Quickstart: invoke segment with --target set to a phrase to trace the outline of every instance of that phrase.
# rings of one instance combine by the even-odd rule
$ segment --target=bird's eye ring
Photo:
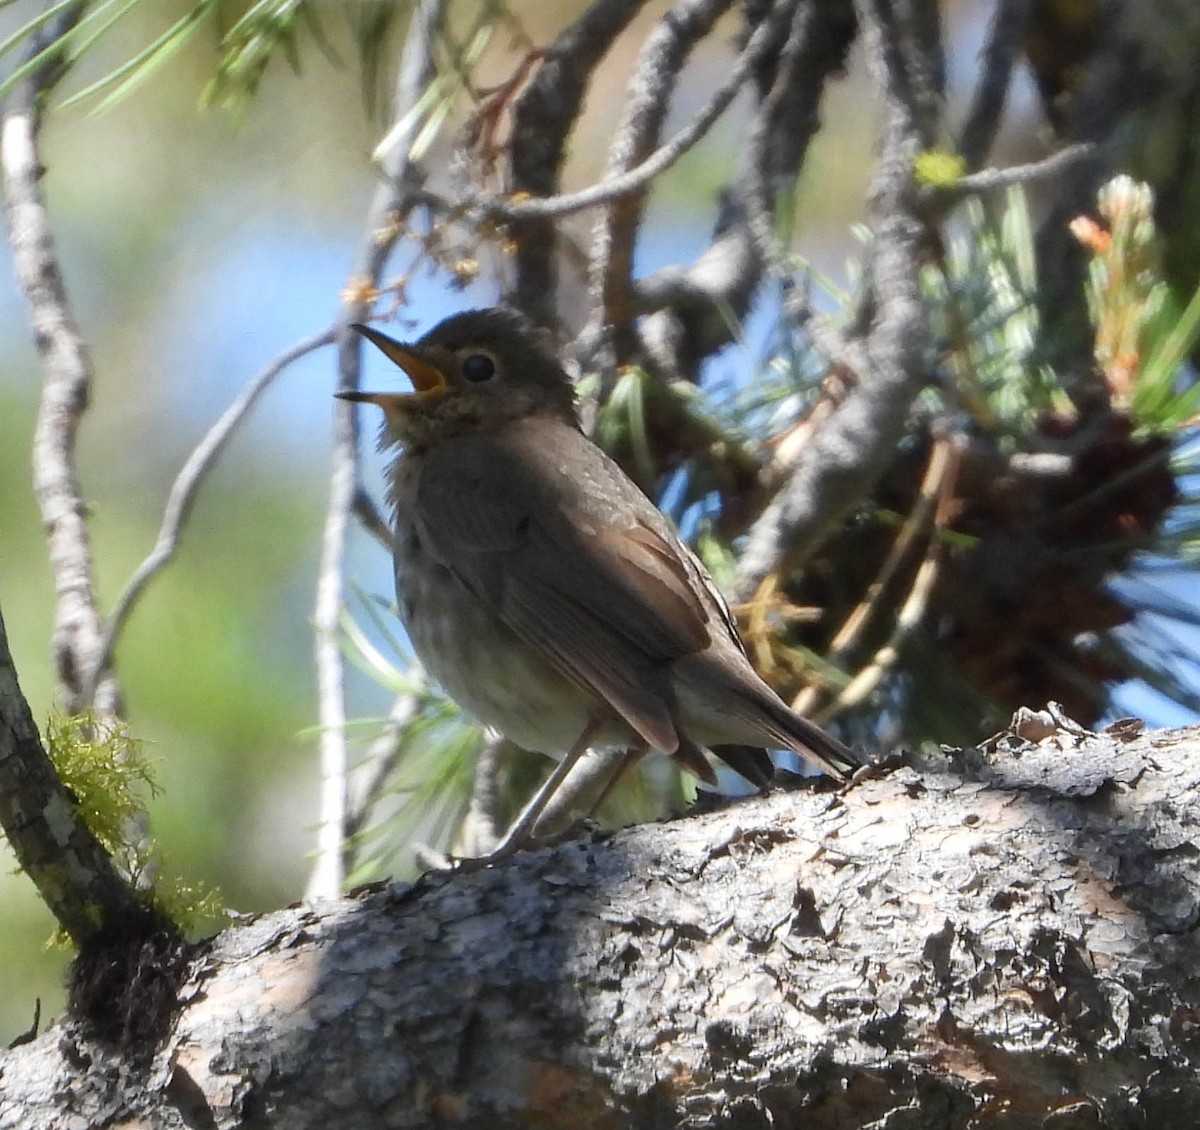
[[[493,358],[486,354],[480,353],[473,353],[464,358],[460,365],[460,371],[463,378],[472,383],[480,383],[488,380],[494,376],[496,371],[496,366]]]

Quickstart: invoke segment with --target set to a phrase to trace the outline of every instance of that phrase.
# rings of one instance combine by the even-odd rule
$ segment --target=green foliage
[[[327,22],[332,11],[341,18],[357,53],[368,110],[374,115],[384,103],[384,61],[392,30],[414,5],[390,0],[342,0],[334,6],[323,0],[195,0],[172,24],[139,48],[128,59],[69,97],[64,104],[89,103],[96,114],[108,110],[161,72],[203,31],[218,45],[216,70],[201,96],[201,105],[220,105],[241,116],[250,108],[273,61],[281,55],[295,74],[301,74],[303,45],[310,43],[335,64],[341,63]],[[137,10],[153,10],[149,0],[101,0],[88,7],[79,0],[59,0],[22,24],[0,44],[0,56],[25,48],[26,57],[0,84],[0,99],[35,69],[52,64],[68,70],[88,55],[116,26]],[[410,115],[424,122],[413,149],[423,152],[450,113],[460,91],[474,92],[470,77],[498,27],[506,24],[518,39],[525,36],[502,0],[486,0],[474,15],[461,40],[442,34],[440,71]],[[73,23],[44,46],[39,37],[59,20]],[[395,128],[408,129],[412,120],[404,120]],[[1,9],[15,0],[0,0]]]
[[[1081,507],[1160,466],[1166,456],[1180,496],[1168,519],[1142,531],[1135,493],[1128,540],[1117,545],[1098,542],[1074,550],[1083,577],[1082,554],[1109,561],[1108,571],[1123,571],[1136,549],[1150,550],[1159,567],[1178,567],[1197,545],[1196,486],[1200,481],[1200,448],[1188,436],[1200,409],[1200,386],[1186,375],[1185,364],[1200,339],[1200,291],[1181,309],[1165,280],[1150,188],[1119,175],[1100,190],[1096,209],[1107,227],[1086,216],[1073,221],[1072,232],[1093,255],[1087,296],[1095,334],[1094,369],[1075,375],[1073,387],[1044,362],[1048,315],[1037,308],[1036,240],[1021,187],[1010,188],[1002,207],[969,198],[951,222],[942,262],[926,266],[922,279],[939,364],[951,378],[929,399],[967,411],[978,430],[1008,452],[1038,452],[1048,446],[1043,422],[1055,415],[1062,421],[1076,420],[1085,405],[1107,402],[1114,417],[1126,416],[1137,424],[1130,443],[1144,443],[1144,459],[1096,486],[1073,504]],[[1141,626],[1146,614],[1189,625],[1192,619],[1175,603],[1158,604],[1144,575],[1152,566],[1142,559],[1137,574],[1119,589],[1136,623],[1125,631],[1097,634],[1096,654],[1111,670],[1141,681],[1175,703],[1194,708],[1196,697],[1179,677],[1181,654]],[[911,678],[922,690],[917,707],[935,698],[937,654],[914,640],[905,656]],[[957,728],[942,716],[933,732],[948,736]],[[947,701],[965,701],[961,688],[948,694]]]
[[[1034,299],[1037,291],[1034,235],[1024,192],[1016,186],[1008,191],[1001,209],[989,209],[977,198],[969,198],[952,224],[941,261],[926,264],[921,280],[930,316],[931,336],[937,355],[933,362],[948,368],[954,397],[984,431],[1025,442],[1033,433],[1039,416],[1046,411],[1067,406],[1067,399],[1057,375],[1039,360],[1040,319]]]
[[[328,43],[314,0],[259,0],[223,35],[220,46],[221,55],[216,74],[202,96],[206,104],[221,103],[243,113],[253,100],[272,59],[282,54],[295,74],[301,71],[299,48],[300,30],[304,29],[319,48],[336,61],[336,56]]]
[[[89,8],[78,0],[61,0],[21,26],[0,45],[0,57],[28,44],[27,57],[0,85],[0,98],[6,97],[17,83],[39,68],[54,65],[66,70],[85,57],[98,42],[144,0],[102,0]],[[112,88],[98,108],[107,108],[161,70],[193,33],[219,13],[222,0],[200,0],[194,7],[125,63],[76,95],[76,99],[93,97],[102,90]],[[40,34],[58,19],[70,24],[47,45],[41,43]]]
[[[404,726],[390,734],[394,743],[387,751],[395,766],[370,800],[368,819],[350,838],[347,846],[354,860],[346,879],[349,886],[384,878],[411,867],[410,853],[413,843],[422,842],[437,850],[449,851],[467,808],[475,763],[482,741],[481,729],[460,713],[455,703],[429,690],[415,704],[416,712]],[[358,732],[377,734],[387,722],[365,720],[357,725]],[[366,761],[360,771],[369,773],[373,763]]]
[[[46,725],[46,749],[57,774],[75,801],[78,814],[133,885],[187,934],[219,918],[223,912],[218,892],[178,879],[161,879],[162,862],[156,841],[137,834],[137,826],[144,814],[143,794],[155,795],[158,788],[143,743],[132,737],[124,721],[100,718],[89,712],[72,716],[52,715]]]
[[[233,6],[230,0],[198,0],[178,18],[126,61],[68,99],[68,103],[98,99],[93,108],[97,113],[109,108],[161,72],[202,29],[211,32],[218,44],[219,59],[216,73],[203,94],[203,102],[220,104],[242,112],[250,105],[272,60],[282,54],[295,72],[301,71],[300,45],[305,36],[336,62],[322,23],[319,0],[258,0],[250,4],[225,32],[221,30]],[[0,98],[32,70],[51,62],[67,68],[82,60],[101,39],[140,6],[151,7],[145,0],[101,0],[78,15],[78,22],[45,47],[37,48],[0,86]],[[407,6],[364,0],[341,5],[355,20],[358,40],[375,75],[378,70],[377,49],[387,25]],[[80,0],[60,0],[22,25],[0,45],[0,56],[35,40],[55,19],[70,17]]]
[[[1043,412],[1070,410],[1070,400],[1059,375],[1039,359],[1044,328],[1034,300],[1037,292],[1035,238],[1023,189],[1012,187],[998,211],[971,197],[953,222],[941,261],[927,265],[921,277],[939,361],[950,369],[955,394],[982,430],[1027,442]],[[1200,339],[1200,288],[1181,312],[1162,274],[1160,241],[1153,218],[1153,199],[1149,187],[1119,175],[1101,189],[1097,209],[1110,228],[1082,216],[1071,225],[1077,237],[1092,253],[1088,298],[1095,331],[1095,362],[1116,407],[1130,410],[1143,434],[1172,434],[1193,421],[1200,408],[1200,384],[1180,384],[1180,369]]]
[[[103,91],[109,91],[94,107],[94,112],[101,113],[115,105],[161,71],[188,40],[192,31],[202,25],[213,7],[212,0],[207,0],[182,17],[125,63],[96,82],[86,87],[67,100],[68,105],[93,98]],[[72,63],[82,56],[96,39],[132,7],[128,0],[106,0],[106,5],[122,4],[109,21],[79,45],[76,53],[64,61]]]
[[[651,379],[643,369],[631,366],[620,375],[598,415],[594,432],[594,440],[607,451],[627,450],[631,453],[632,473],[643,484],[653,482],[658,475],[658,468],[652,452],[646,426],[646,407],[647,385]]]
[[[1181,312],[1163,272],[1161,243],[1153,216],[1153,196],[1149,186],[1122,174],[1105,184],[1098,195],[1097,209],[1109,226],[1106,230],[1085,217],[1075,221],[1073,231],[1093,254],[1089,279],[1089,304],[1096,331],[1095,357],[1114,397],[1130,408],[1143,434],[1170,434],[1192,422],[1200,408],[1200,382],[1180,388],[1180,369],[1200,338],[1200,287]]]

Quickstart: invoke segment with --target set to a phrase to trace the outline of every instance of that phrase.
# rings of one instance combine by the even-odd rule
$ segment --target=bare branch
[[[846,371],[857,374],[860,381],[801,452],[791,477],[753,527],[738,572],[736,590],[742,600],[757,590],[768,574],[804,558],[865,493],[886,464],[902,435],[910,404],[922,385],[925,331],[918,284],[920,249],[924,232],[911,172],[913,159],[923,146],[921,108],[911,93],[918,86],[906,72],[906,53],[897,42],[905,30],[894,22],[895,11],[881,0],[857,0],[856,10],[867,41],[871,68],[884,99],[885,117],[872,193],[872,225],[875,237],[869,260],[869,293],[862,310],[863,334],[848,341],[838,364]]]
[[[901,644],[919,625],[925,617],[943,561],[942,542],[937,535],[944,530],[950,515],[953,490],[962,454],[951,439],[940,440],[930,467],[932,474],[941,476],[941,481],[934,485],[938,493],[937,508],[934,518],[934,535],[929,540],[906,596],[899,606],[889,637],[875,652],[871,659],[838,694],[836,700],[817,716],[822,719],[860,704],[875,690],[884,677],[899,661]]]
[[[692,119],[649,157],[627,172],[611,177],[578,192],[534,199],[481,201],[478,206],[487,217],[507,222],[534,219],[540,220],[559,218],[639,192],[670,167],[700,141],[737,95],[752,70],[775,45],[773,38],[779,18],[777,13],[758,27],[729,75]],[[781,5],[777,11],[784,11],[788,5]]]
[[[982,70],[959,136],[958,151],[970,171],[975,171],[982,165],[993,143],[1003,112],[1011,81],[1013,68],[1021,50],[1034,0],[996,0],[986,44],[982,52]]]
[[[383,793],[399,761],[403,729],[416,717],[422,706],[422,694],[405,692],[396,696],[380,733],[372,742],[363,760],[367,773],[348,810],[345,821],[344,870],[348,874],[358,863],[358,846],[355,838],[365,830],[371,812]]]
[[[336,897],[341,890],[348,809],[348,760],[345,731],[344,663],[338,637],[343,604],[345,555],[350,517],[361,489],[357,418],[352,405],[339,400],[335,408],[330,483],[314,612],[314,653],[318,687],[319,741],[322,781],[317,856],[305,893],[309,899]],[[416,204],[416,191],[425,177],[422,168],[408,156],[418,124],[413,118],[408,138],[392,130],[381,160],[388,178],[378,189],[369,208],[362,247],[352,277],[376,284],[400,233],[403,221]],[[400,122],[417,103],[434,75],[433,45],[444,14],[445,0],[421,0],[414,12],[399,69],[392,118]],[[338,317],[339,364],[338,390],[357,388],[360,370],[360,344],[348,324],[368,317],[369,309],[361,288],[344,301]]]
[[[611,144],[608,168],[598,188],[602,188],[639,169],[653,156],[680,72],[696,42],[708,34],[717,19],[730,7],[731,0],[686,0],[673,6],[645,41],[627,99],[624,119]],[[634,190],[615,201],[597,225],[591,255],[593,322],[610,330],[614,334],[615,364],[626,363],[637,342],[629,327],[635,315],[632,279],[634,245],[644,209],[645,192]]]
[[[540,198],[553,197],[557,190],[568,136],[580,112],[590,76],[616,38],[640,10],[646,0],[595,0],[581,17],[565,30],[546,52],[541,67],[516,104],[511,145],[510,191]],[[550,327],[556,320],[555,226],[544,216],[512,217],[511,234],[516,243],[516,280],[510,300],[539,324]]]
[[[392,532],[385,518],[367,491],[360,484],[355,493],[352,505],[353,513],[365,530],[369,533],[390,553],[392,548]]]
[[[914,617],[924,613],[937,568],[941,545],[937,536],[949,521],[950,503],[961,460],[961,445],[956,437],[942,436],[934,441],[918,497],[869,588],[830,642],[825,658],[827,663],[845,669],[871,621],[887,607],[885,600],[896,574],[920,535],[930,534],[922,565],[895,620],[895,627],[886,645],[879,650],[866,675],[861,671],[837,696],[836,701],[818,714],[815,709],[825,689],[813,683],[803,689],[791,702],[794,711],[823,722],[861,699],[876,686],[887,665],[881,658],[884,654],[891,664],[898,658],[898,642],[917,625]]]
[[[653,312],[641,325],[642,343],[656,372],[664,376],[694,381],[704,358],[733,339],[733,320],[743,318],[761,281],[764,265],[761,233],[752,231],[755,213],[761,226],[791,190],[819,124],[819,102],[830,74],[843,66],[856,29],[853,15],[839,6],[807,3],[786,6],[793,10],[791,23],[780,21],[777,27],[778,56],[766,56],[755,72],[760,101],[752,126],[752,140],[734,183],[724,193],[712,244],[689,269],[667,268],[637,282],[639,309]]]
[[[172,485],[155,545],[133,574],[118,598],[108,621],[100,648],[97,670],[107,667],[117,640],[128,618],[149,582],[173,560],[200,486],[225,449],[240,425],[266,390],[289,366],[302,357],[335,341],[335,331],[327,329],[302,340],[280,355],[246,384],[190,454]],[[82,701],[88,702],[94,689],[93,681],[89,681],[82,694]]]
[[[1038,161],[1004,168],[986,169],[962,176],[945,189],[934,189],[928,190],[932,195],[941,196],[947,195],[954,199],[970,194],[987,192],[1040,180],[1056,178],[1065,170],[1096,156],[1099,147],[1092,143],[1084,142],[1069,145]]]
[[[454,854],[462,858],[477,858],[492,852],[500,842],[502,831],[500,793],[497,783],[504,758],[506,738],[488,733],[477,755],[470,801],[453,848]]]
[[[92,367],[67,295],[41,187],[40,101],[64,72],[58,60],[50,60],[19,85],[5,110],[0,148],[10,240],[18,278],[31,308],[31,319],[45,371],[33,444],[34,487],[47,535],[49,558],[56,594],[52,647],[60,697],[65,710],[74,713],[82,707],[82,688],[90,682],[96,684],[95,708],[103,715],[116,716],[122,711],[121,692],[115,677],[101,662],[102,624],[97,604],[86,507],[76,465],[76,435],[89,398]],[[68,7],[30,47],[31,58],[70,31],[87,7],[82,3]]]
[[[891,0],[877,9],[885,36],[881,45],[884,55],[895,52],[888,65],[898,96],[911,114],[913,125],[925,148],[936,144],[940,134],[940,123],[944,109],[945,85],[945,64],[939,5],[933,0]]]
[[[301,907],[246,918],[194,952],[170,1037],[132,1065],[65,1022],[5,1056],[0,1121],[18,1127],[245,1125],[251,1080],[275,1124],[297,1130],[355,1127],[801,1127],[1033,1127],[1192,1130],[1200,1103],[1194,1028],[1200,887],[1194,862],[1200,754],[1193,732],[1087,736],[1049,718],[1035,743],[1005,732],[982,750],[873,770],[841,794],[802,786],[702,815],[522,854],[487,872],[390,887],[318,909]]]
[[[787,296],[793,285],[793,274],[785,269],[783,251],[775,234],[775,207],[778,201],[787,198],[788,191],[795,182],[795,167],[780,151],[777,142],[781,113],[791,109],[797,85],[798,68],[802,67],[805,48],[812,40],[812,26],[817,17],[814,5],[804,4],[795,12],[787,39],[781,48],[772,84],[753,120],[747,144],[746,166],[740,179],[740,197],[745,207],[747,231],[763,270],[776,278],[786,296],[781,306],[786,318],[799,312],[801,304],[788,301]],[[806,102],[803,111],[813,130],[816,126],[815,106]],[[797,123],[792,123],[791,132],[797,132]]]

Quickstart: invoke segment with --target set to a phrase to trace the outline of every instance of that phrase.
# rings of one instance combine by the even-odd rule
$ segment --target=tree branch
[[[504,221],[554,219],[640,193],[700,141],[737,95],[752,70],[774,46],[772,35],[778,20],[766,20],[755,32],[727,78],[717,88],[702,108],[675,134],[636,166],[577,192],[531,199],[480,201],[476,206],[489,218]],[[779,10],[784,11],[788,5],[782,3]]]
[[[408,691],[396,695],[380,733],[375,737],[362,760],[364,775],[362,782],[349,806],[345,820],[343,874],[350,874],[359,863],[358,838],[368,829],[368,822],[375,806],[383,795],[399,763],[402,746],[401,740],[404,730],[418,714],[422,705],[422,693]]]
[[[47,535],[49,558],[56,594],[52,649],[62,708],[73,714],[84,706],[83,687],[95,684],[95,709],[104,716],[118,716],[122,710],[120,686],[101,660],[103,629],[97,604],[86,507],[76,465],[76,435],[89,401],[91,364],[69,302],[41,188],[40,102],[64,73],[62,62],[52,58],[18,85],[4,111],[0,147],[10,242],[19,282],[29,302],[36,343],[45,368],[32,452],[35,491]],[[69,32],[82,16],[87,4],[81,3],[66,8],[29,46],[30,59]]]
[[[869,60],[884,103],[884,123],[871,198],[871,220],[874,238],[868,261],[868,292],[860,318],[864,328],[847,341],[837,367],[858,377],[858,382],[801,451],[791,476],[752,528],[737,572],[737,598],[747,600],[770,573],[803,560],[866,493],[885,467],[904,431],[909,408],[924,378],[925,329],[918,282],[920,251],[924,230],[912,177],[912,162],[923,147],[922,106],[911,93],[922,86],[906,73],[908,52],[894,41],[905,31],[893,23],[891,8],[880,0],[860,0],[856,6],[867,43]]]
[[[511,193],[543,198],[556,195],[568,137],[580,112],[590,76],[621,32],[643,6],[646,0],[594,0],[582,16],[566,29],[546,52],[540,68],[515,106],[509,177]],[[514,218],[509,232],[516,244],[516,276],[510,301],[540,325],[551,326],[557,322],[556,296],[557,272],[555,265],[556,229],[548,218],[535,216],[527,219]]]
[[[276,358],[246,384],[190,454],[172,484],[155,545],[133,574],[120,594],[108,619],[99,652],[98,669],[107,668],[121,631],[149,582],[172,561],[176,553],[195,498],[204,479],[220,457],[240,425],[269,386],[292,364],[304,356],[335,341],[334,330],[325,330],[302,340]],[[82,692],[82,702],[88,703],[95,688],[90,680]]]
[[[301,907],[242,921],[196,953],[172,1035],[137,1072],[67,1021],[1,1057],[0,1124],[45,1128],[139,1122],[167,1130],[268,1121],[295,1130],[341,1125],[396,1130],[446,1123],[475,1128],[669,1126],[807,1127],[1045,1125],[1192,1130],[1200,1096],[1190,1024],[1196,1005],[1200,885],[1193,862],[1200,772],[1196,730],[1132,738],[1087,735],[1051,720],[1037,745],[1005,733],[980,751],[872,772],[842,793],[806,787],[732,804],[717,812],[523,854],[492,870],[427,878],[314,910]]]
[[[124,929],[133,934],[136,925],[157,921],[157,915],[138,900],[132,887],[80,817],[77,803],[60,781],[41,744],[29,706],[21,690],[3,622],[0,615],[0,823],[22,870],[30,877],[57,922],[81,951],[97,939]]]
[[[932,187],[925,190],[924,195],[946,206],[968,195],[989,192],[1037,181],[1057,178],[1066,170],[1097,155],[1098,147],[1091,143],[1077,143],[1066,146],[1038,161],[1007,167],[983,169],[964,175],[944,188]]]
[[[608,167],[597,189],[609,188],[646,168],[655,153],[680,71],[696,43],[709,33],[717,19],[730,7],[730,0],[686,0],[673,6],[645,41],[626,102],[625,116],[610,147]],[[612,334],[615,355],[609,369],[628,362],[637,340],[630,327],[636,312],[632,280],[634,248],[645,205],[646,191],[632,191],[615,200],[596,226],[591,253],[592,322]],[[704,119],[715,103],[715,95],[692,124]],[[677,142],[684,130],[672,140]]]
[[[1013,68],[1021,52],[1034,0],[996,0],[987,39],[982,54],[982,68],[966,117],[959,134],[958,151],[970,172],[979,169],[987,157],[999,127],[1011,81]]]
[[[776,17],[774,47],[755,71],[759,104],[751,125],[751,139],[734,180],[724,191],[712,243],[688,269],[666,268],[637,281],[639,310],[648,315],[641,323],[641,343],[653,370],[662,378],[696,381],[703,359],[733,339],[734,324],[746,316],[768,262],[760,233],[753,228],[789,197],[819,123],[818,107],[829,75],[843,66],[856,29],[847,6],[805,3],[783,5],[758,14],[759,21]]]

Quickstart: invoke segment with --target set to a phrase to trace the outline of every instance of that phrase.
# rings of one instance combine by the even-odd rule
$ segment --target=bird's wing
[[[417,520],[425,547],[522,638],[562,672],[606,701],[652,744],[671,753],[679,744],[670,711],[668,662],[704,648],[709,640],[710,609],[695,576],[695,565],[683,555],[663,517],[608,459],[580,434],[561,426],[549,443],[515,442],[503,432],[449,440],[426,454],[417,491]]]

